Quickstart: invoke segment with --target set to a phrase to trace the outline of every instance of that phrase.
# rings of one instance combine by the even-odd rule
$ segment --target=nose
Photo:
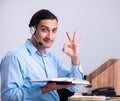
[[[51,31],[50,30],[47,36],[50,38],[54,37],[53,36],[53,32]]]

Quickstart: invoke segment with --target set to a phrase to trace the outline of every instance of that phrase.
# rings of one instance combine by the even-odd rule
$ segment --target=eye
[[[43,32],[48,32],[48,29],[46,27],[42,27],[41,30]]]
[[[56,28],[51,31],[54,33],[58,32],[57,31],[57,28]]]

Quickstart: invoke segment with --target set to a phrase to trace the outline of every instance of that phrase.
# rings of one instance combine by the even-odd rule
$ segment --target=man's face
[[[54,20],[49,19],[47,20],[41,20],[37,27],[36,32],[35,34],[37,38],[42,44],[45,48],[50,48],[55,40],[56,36],[57,29],[58,25],[58,23],[55,18]]]

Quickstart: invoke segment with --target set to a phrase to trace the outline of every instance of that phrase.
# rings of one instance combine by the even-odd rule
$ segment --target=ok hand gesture
[[[77,41],[76,38],[76,33],[75,31],[73,37],[70,37],[69,33],[67,31],[66,33],[69,40],[69,42],[65,43],[62,50],[63,50],[63,52],[67,54],[67,55],[71,57],[72,63],[72,64],[77,65],[81,64],[80,63],[79,50],[79,45],[81,41],[82,37],[80,37]]]

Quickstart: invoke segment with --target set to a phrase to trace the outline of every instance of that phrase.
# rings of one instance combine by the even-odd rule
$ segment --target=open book
[[[47,79],[39,80],[31,80],[31,82],[56,82],[58,84],[66,84],[70,83],[75,84],[88,85],[90,84],[88,81],[79,79],[80,78],[51,78],[53,79],[45,78]]]

